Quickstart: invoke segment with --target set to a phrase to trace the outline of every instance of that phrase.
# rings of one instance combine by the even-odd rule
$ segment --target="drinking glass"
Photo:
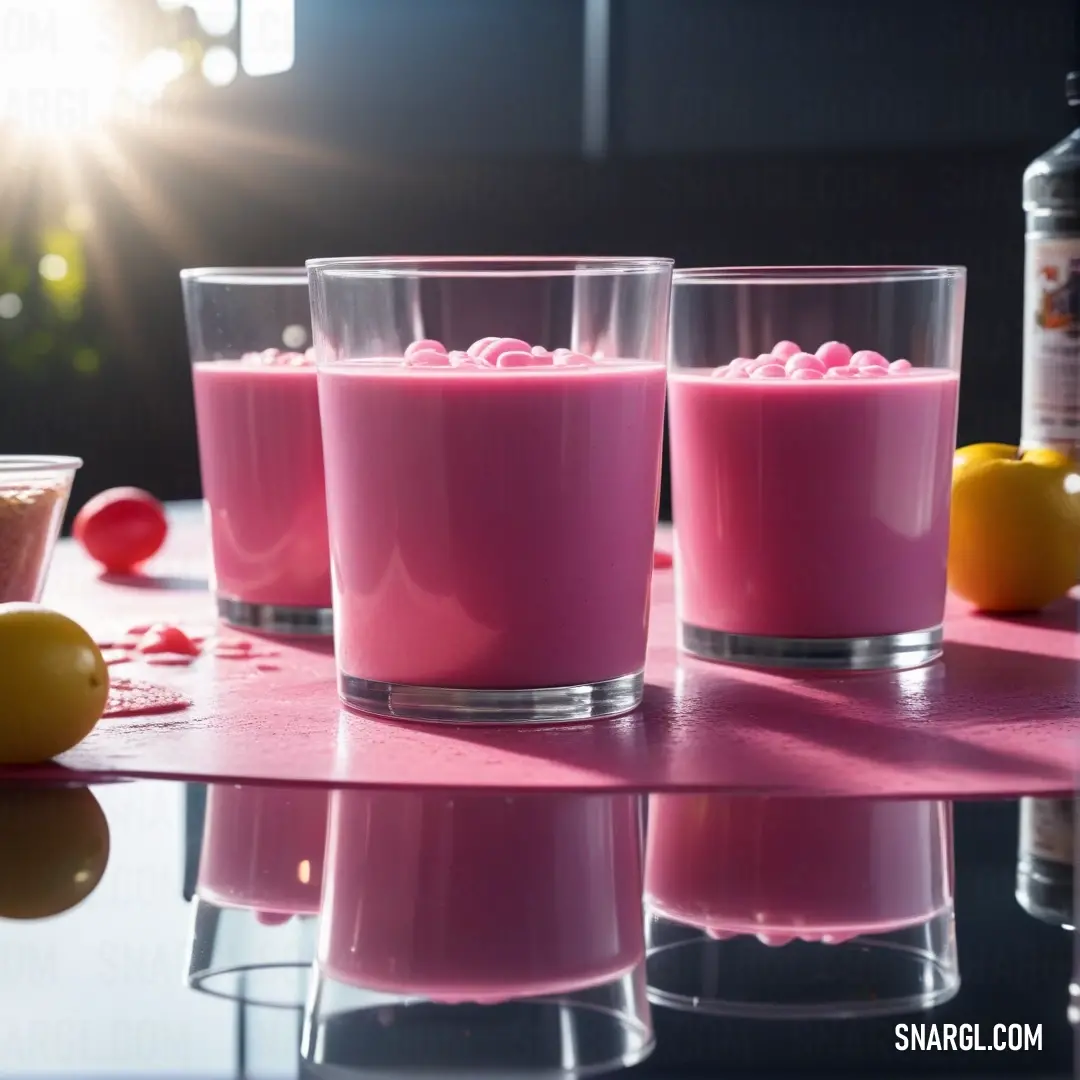
[[[949,527],[952,461],[956,436],[966,271],[958,266],[681,269],[674,274],[669,394],[677,617],[681,648],[702,658],[757,666],[845,670],[900,669],[920,666],[941,655]]]
[[[316,375],[310,349],[311,329],[307,279],[303,268],[187,269],[180,273],[191,356],[202,482],[211,535],[215,595],[220,616],[231,625],[282,635],[330,635],[333,628],[323,466]]]
[[[308,262],[326,470],[340,695],[351,708],[386,716],[465,723],[570,721],[628,713],[641,702],[661,461],[671,263],[663,259],[400,259],[318,259]]]

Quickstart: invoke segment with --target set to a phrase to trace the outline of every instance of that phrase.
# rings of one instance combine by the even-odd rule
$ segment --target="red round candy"
[[[133,487],[108,489],[88,501],[76,515],[73,525],[73,535],[91,557],[111,573],[127,573],[154,555],[164,543],[168,529],[164,506],[149,493]]]
[[[180,628],[164,623],[160,623],[150,627],[139,643],[138,651],[143,654],[167,654],[190,657],[199,655],[200,650]]]

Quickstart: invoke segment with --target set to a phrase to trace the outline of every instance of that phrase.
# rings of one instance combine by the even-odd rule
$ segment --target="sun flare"
[[[94,130],[114,112],[121,88],[121,70],[117,35],[100,0],[0,0],[0,120],[15,124],[24,131],[45,135],[66,135]]]

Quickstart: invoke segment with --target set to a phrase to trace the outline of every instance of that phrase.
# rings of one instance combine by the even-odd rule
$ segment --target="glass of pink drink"
[[[645,873],[649,997],[656,1004],[720,1014],[767,1018],[833,1018],[912,1011],[937,1006],[955,995],[960,985],[954,926],[951,803],[941,801],[675,795],[650,798]]]
[[[340,694],[346,705],[378,715],[449,722],[553,722],[619,715],[641,703],[661,462],[671,262],[663,259],[330,259],[309,262],[327,485]]]
[[[220,616],[233,625],[284,635],[332,634],[332,604],[322,451],[316,374],[311,350],[310,307],[304,269],[192,269],[180,273],[191,356],[201,472],[211,536],[215,592]]]
[[[528,794],[511,796],[444,793],[341,791],[332,796],[327,856],[326,901],[321,918],[316,981],[305,1029],[303,1056],[310,1065],[377,1072],[379,1067],[467,1075],[582,1076],[642,1061],[653,1048],[653,1032],[645,992],[641,884],[641,799],[633,795]]]
[[[681,647],[702,658],[760,666],[850,670],[903,669],[927,663],[941,655],[953,452],[955,448],[966,272],[957,266],[682,269],[674,274],[669,394],[677,614]]]
[[[316,919],[321,904],[329,799],[327,790],[220,784],[209,786],[196,890],[196,901],[189,956],[188,984],[203,992],[256,1004],[298,1008],[305,1002],[311,963],[315,958]]]

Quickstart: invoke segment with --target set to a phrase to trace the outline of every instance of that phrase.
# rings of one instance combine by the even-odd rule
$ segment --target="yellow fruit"
[[[0,788],[0,918],[12,919],[44,919],[70,909],[89,896],[103,876],[109,857],[109,829],[101,806],[88,788],[39,787],[35,788]]]
[[[0,764],[31,764],[46,761],[78,744],[93,729],[105,706],[109,685],[108,671],[97,645],[80,625],[63,615],[32,604],[0,604]]]
[[[1032,612],[1065,594],[1076,582],[1080,556],[1080,502],[1074,490],[1078,479],[1069,457],[1052,450],[1019,451],[1016,447],[999,444],[979,444],[957,450],[954,458],[948,576],[950,590],[987,612]]]

